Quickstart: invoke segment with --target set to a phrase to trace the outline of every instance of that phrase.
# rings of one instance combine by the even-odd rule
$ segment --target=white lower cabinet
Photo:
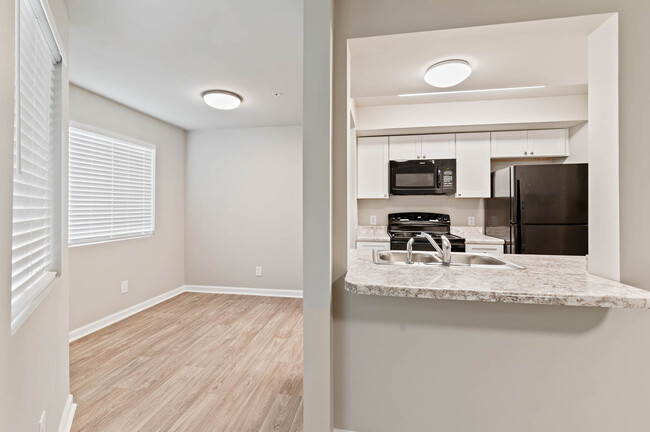
[[[489,198],[491,193],[490,160],[490,132],[480,132],[478,133],[462,133],[456,134],[456,197],[461,198]]]
[[[356,248],[359,249],[363,249],[384,250],[390,250],[390,242],[363,241],[356,241]]]
[[[477,253],[500,254],[504,254],[504,245],[502,244],[494,245],[496,244],[466,244],[466,253]]]

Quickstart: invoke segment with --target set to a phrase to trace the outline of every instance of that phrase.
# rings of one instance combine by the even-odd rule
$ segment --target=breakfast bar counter
[[[586,271],[586,258],[577,256],[515,255],[502,256],[508,261],[525,268],[521,269],[427,265],[378,265],[373,262],[373,251],[351,249],[349,253],[350,263],[345,279],[345,289],[353,294],[384,296],[474,301],[598,307],[609,308],[627,308],[650,309],[650,292],[591,274]]]

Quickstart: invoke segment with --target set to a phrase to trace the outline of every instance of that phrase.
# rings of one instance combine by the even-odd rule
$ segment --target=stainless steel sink
[[[418,264],[421,265],[438,263],[442,262],[440,258],[432,253],[420,252],[413,252],[412,256],[413,264],[406,264],[407,256],[407,251],[401,251],[375,250],[374,253],[373,259],[376,264],[401,265],[414,265]]]
[[[406,260],[407,256],[407,251],[401,251],[375,250],[373,254],[373,260],[375,264],[382,265],[402,265],[407,266],[411,265],[422,266],[442,266],[442,261],[438,253],[429,252],[413,252],[413,264],[407,264]],[[515,264],[493,255],[485,254],[477,254],[457,252],[452,252],[451,257],[451,266],[472,267],[523,269],[524,267]]]

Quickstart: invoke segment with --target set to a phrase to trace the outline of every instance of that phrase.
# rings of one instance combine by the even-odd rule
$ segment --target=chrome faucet
[[[447,237],[443,235],[441,237],[442,244],[442,248],[438,245],[434,239],[427,233],[423,232],[411,238],[407,243],[407,255],[406,264],[413,264],[412,253],[412,249],[415,237],[419,237],[427,239],[429,242],[440,255],[442,260],[442,265],[450,265],[451,261],[451,244]]]

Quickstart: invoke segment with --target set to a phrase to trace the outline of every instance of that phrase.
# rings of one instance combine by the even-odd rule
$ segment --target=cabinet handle
[[[523,153],[526,155],[529,153],[526,151]]]
[[[529,153],[532,155],[534,155],[534,152]]]
[[[426,159],[426,155],[423,155],[422,158],[425,159]]]
[[[384,194],[384,197],[387,197],[387,194]]]

